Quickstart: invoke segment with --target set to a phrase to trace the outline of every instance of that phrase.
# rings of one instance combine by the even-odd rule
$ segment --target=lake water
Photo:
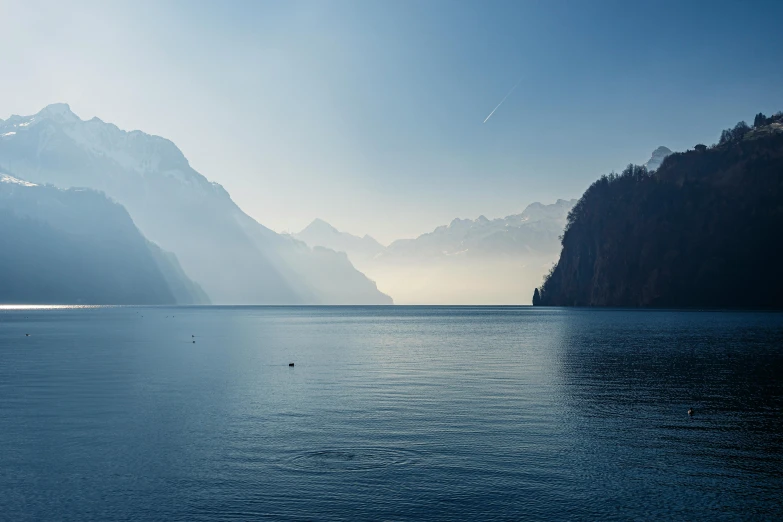
[[[241,307],[127,308],[0,310],[0,518],[7,520],[277,520],[634,519],[780,519],[783,515],[783,313],[762,313],[422,307]]]

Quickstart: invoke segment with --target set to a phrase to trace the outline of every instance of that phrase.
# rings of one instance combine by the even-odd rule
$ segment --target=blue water
[[[783,313],[631,311],[511,308],[372,307],[299,308],[130,308],[0,310],[0,518],[7,520],[276,520],[635,519],[780,519],[783,515]]]

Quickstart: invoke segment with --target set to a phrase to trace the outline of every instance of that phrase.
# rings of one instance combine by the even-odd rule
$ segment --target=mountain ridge
[[[329,223],[317,217],[306,227],[298,233],[294,234],[295,238],[302,241],[312,247],[323,247],[339,252],[347,253],[352,262],[361,264],[385,251],[386,247],[367,234],[361,237],[345,232],[340,231]]]
[[[51,186],[41,186],[0,172],[0,302],[10,303],[99,304],[208,304],[209,300],[199,286],[187,278],[174,255],[163,250],[142,236],[124,207],[100,193],[87,189],[61,189]]]
[[[313,246],[322,246],[344,252],[353,263],[378,283],[380,289],[394,295],[397,301],[408,304],[522,304],[549,267],[555,261],[560,248],[558,236],[562,233],[568,212],[576,200],[558,200],[552,204],[531,203],[521,213],[491,220],[482,215],[474,219],[455,219],[415,238],[396,240],[387,247],[378,244],[367,250],[361,238],[338,230],[323,220],[317,219],[296,236]]]
[[[688,151],[669,155],[654,172],[631,164],[621,175],[603,176],[589,187],[571,212],[562,241],[562,254],[541,287],[538,302],[542,305],[557,306],[783,308],[783,275],[777,267],[780,252],[776,241],[783,224],[783,112],[771,117],[757,114],[752,128],[744,122],[722,132],[719,144],[709,147],[700,144]]]
[[[402,239],[392,242],[387,248],[387,255],[410,255],[412,250],[423,250],[427,255],[446,256],[470,252],[472,248],[478,250],[469,255],[481,255],[488,252],[510,254],[521,250],[527,252],[533,250],[550,251],[554,246],[547,241],[557,237],[565,224],[567,213],[576,201],[559,199],[555,203],[547,205],[537,202],[529,204],[521,213],[491,220],[482,215],[473,220],[456,218],[447,225],[442,225],[429,232],[412,239]]]
[[[235,204],[226,190],[193,169],[182,152],[170,140],[138,131],[126,131],[96,118],[85,121],[75,115],[67,104],[52,104],[32,116],[13,116],[0,125],[0,167],[11,175],[37,183],[50,183],[62,188],[87,187],[103,192],[126,208],[141,231],[149,239],[177,256],[185,273],[201,285],[214,302],[232,304],[391,304],[391,299],[377,290],[376,285],[337,253],[317,252],[291,237],[279,235],[255,221]],[[341,285],[333,285],[334,273],[342,277]]]

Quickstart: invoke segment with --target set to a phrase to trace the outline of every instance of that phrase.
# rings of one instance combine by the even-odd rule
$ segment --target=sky
[[[783,2],[474,1],[398,0],[241,2],[151,1],[41,2],[0,0],[0,117],[33,114],[52,102],[66,102],[83,120],[96,116],[127,130],[137,129],[173,140],[198,172],[223,185],[245,212],[273,230],[296,232],[318,217],[347,232],[372,235],[382,242],[422,234],[455,218],[498,217],[521,212],[530,202],[577,198],[600,175],[646,160],[659,144],[677,150],[716,142],[721,130],[760,111],[768,114],[783,110]],[[514,90],[486,123],[485,119],[516,84]]]

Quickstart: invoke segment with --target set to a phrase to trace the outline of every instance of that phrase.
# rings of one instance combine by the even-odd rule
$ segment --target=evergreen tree
[[[651,176],[643,168],[630,166],[621,173],[603,176],[591,185],[569,213],[563,236],[561,256],[532,299],[542,306],[579,306],[783,308],[783,274],[779,269],[776,240],[783,228],[783,135],[776,126],[745,139],[751,128],[742,122],[723,132],[720,145],[708,148],[699,143],[692,151],[672,154]],[[783,114],[764,118],[763,128],[783,121]]]
[[[540,294],[538,288],[535,288],[533,296],[532,301],[533,306],[540,306],[541,302]]]

